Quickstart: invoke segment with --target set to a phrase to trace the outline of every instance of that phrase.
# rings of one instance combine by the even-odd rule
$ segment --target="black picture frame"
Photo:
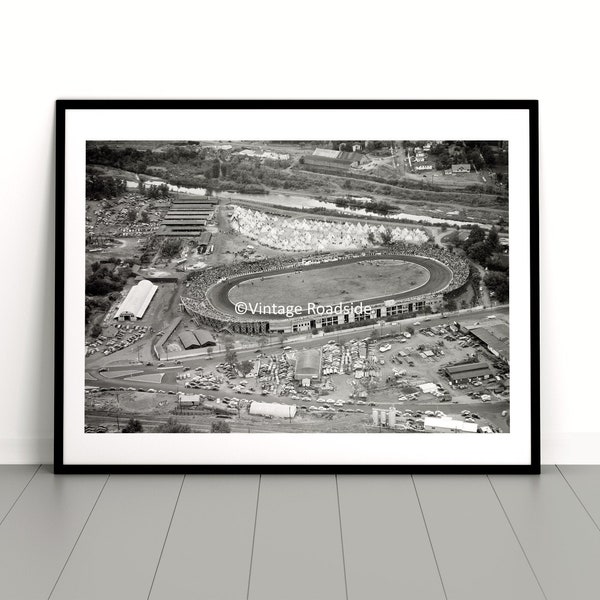
[[[54,472],[58,474],[129,473],[151,474],[200,473],[289,473],[436,474],[539,474],[541,462],[540,441],[540,428],[539,257],[539,122],[537,100],[57,100],[56,105],[56,173],[55,188],[56,240],[55,250],[56,272],[55,302],[54,423]],[[68,111],[89,110],[116,110],[242,109],[324,109],[333,110],[348,109],[359,110],[412,109],[419,110],[448,109],[464,111],[475,110],[526,110],[529,116],[529,201],[530,223],[529,237],[530,249],[530,340],[531,348],[530,371],[531,459],[529,464],[486,465],[472,464],[440,465],[408,464],[388,465],[378,464],[342,465],[338,464],[272,465],[259,464],[255,465],[123,464],[65,464],[63,455],[65,434],[64,426],[65,312],[65,184],[65,134]]]

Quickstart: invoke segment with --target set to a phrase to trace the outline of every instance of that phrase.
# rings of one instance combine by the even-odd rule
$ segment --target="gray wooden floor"
[[[541,476],[167,476],[54,476],[47,466],[0,466],[0,597],[4,600],[186,599],[203,600],[372,600],[400,599],[423,600],[590,599],[598,597],[600,566],[600,466],[546,466]]]

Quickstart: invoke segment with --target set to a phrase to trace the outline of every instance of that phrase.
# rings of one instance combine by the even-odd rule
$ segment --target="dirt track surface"
[[[452,281],[452,272],[448,267],[432,259],[420,256],[404,255],[394,255],[359,257],[337,261],[336,265],[355,263],[367,260],[399,260],[414,263],[427,269],[430,273],[430,278],[426,283],[418,288],[405,292],[372,298],[366,298],[362,300],[368,300],[368,304],[376,304],[392,299],[399,300],[437,292],[445,288]],[[234,287],[247,280],[259,278],[263,275],[259,273],[234,277],[212,287],[208,294],[208,298],[215,308],[223,313],[235,315],[235,308],[229,297],[229,291]],[[308,265],[301,269],[305,271],[327,267],[331,267],[333,263],[322,263],[315,265]],[[292,273],[298,269],[291,267],[275,271],[270,271],[268,275]],[[268,319],[286,319],[286,315],[268,315]],[[246,314],[247,319],[264,319],[264,316]],[[344,304],[352,305],[360,303],[361,299],[356,300]],[[295,299],[291,297],[288,304],[295,305]],[[266,297],[262,303],[267,304],[272,302]]]

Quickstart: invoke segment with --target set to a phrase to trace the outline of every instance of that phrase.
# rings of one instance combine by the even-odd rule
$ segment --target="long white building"
[[[116,312],[114,318],[120,321],[135,321],[142,318],[158,288],[156,285],[147,280],[142,280],[131,288],[128,294]]]

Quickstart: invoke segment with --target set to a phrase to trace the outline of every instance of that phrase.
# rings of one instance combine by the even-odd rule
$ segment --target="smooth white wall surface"
[[[479,1],[379,2],[195,2],[70,2],[23,2],[4,7],[0,40],[3,91],[0,100],[0,158],[2,291],[0,298],[3,338],[0,359],[0,463],[50,462],[53,424],[54,196],[54,101],[58,98],[350,98],[428,99],[529,98],[540,100],[541,205],[540,209],[542,354],[541,371],[543,462],[600,463],[600,393],[598,389],[600,322],[595,313],[598,296],[597,260],[600,194],[597,179],[600,142],[598,79],[598,10],[593,2],[575,1],[569,3],[508,1],[489,5]]]

